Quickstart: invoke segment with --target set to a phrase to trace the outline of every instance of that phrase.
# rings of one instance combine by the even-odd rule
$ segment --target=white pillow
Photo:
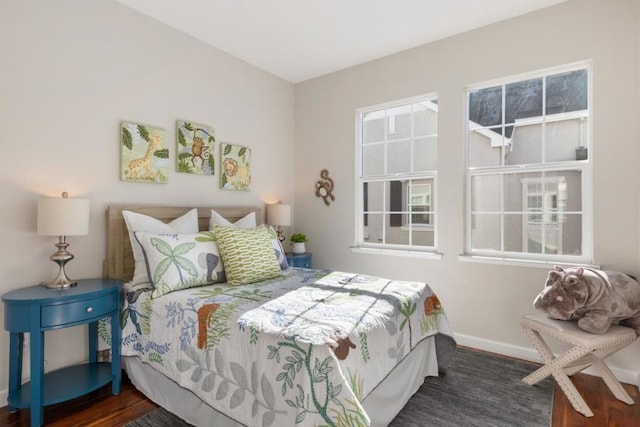
[[[256,220],[255,211],[248,214],[234,223],[232,223],[226,219],[214,210],[211,210],[211,215],[209,225],[209,230],[213,230],[213,225],[219,225],[232,227],[243,228],[256,228]]]
[[[151,282],[148,275],[143,252],[141,246],[136,240],[134,233],[138,231],[153,233],[179,233],[183,234],[192,233],[197,233],[199,230],[197,209],[194,208],[182,216],[167,224],[155,218],[146,215],[124,210],[122,213],[128,229],[129,237],[132,247],[135,265],[133,277],[129,284],[132,285]]]

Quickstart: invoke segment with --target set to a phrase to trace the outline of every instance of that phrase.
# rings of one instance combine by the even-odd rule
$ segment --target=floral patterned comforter
[[[394,281],[356,274],[296,268],[289,268],[278,278],[240,287],[217,284],[175,292],[153,299],[145,286],[129,289],[122,314],[122,355],[138,357],[195,394],[217,410],[245,425],[267,426],[294,425],[367,425],[371,422],[360,403],[420,341],[437,333],[451,334],[449,324],[437,297],[425,283]]]

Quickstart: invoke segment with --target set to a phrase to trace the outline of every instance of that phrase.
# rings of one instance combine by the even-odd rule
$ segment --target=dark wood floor
[[[45,426],[56,427],[81,426],[103,426],[108,427],[121,426],[155,409],[156,405],[147,399],[124,377],[122,391],[118,396],[112,396],[110,385],[77,399],[44,408]],[[640,393],[637,387],[625,383],[625,389],[637,403],[631,406],[617,400],[610,392],[600,378],[584,374],[577,374],[572,379],[594,413],[594,417],[588,419],[575,411],[557,385],[554,394],[551,427],[628,427],[640,425]],[[0,409],[0,426],[13,427],[29,427],[29,410],[21,410],[11,414],[6,406]]]

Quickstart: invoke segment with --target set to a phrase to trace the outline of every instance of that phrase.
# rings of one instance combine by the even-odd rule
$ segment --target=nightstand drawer
[[[41,316],[41,327],[47,327],[60,326],[69,323],[76,323],[103,315],[105,316],[109,313],[117,309],[118,303],[116,298],[109,298],[100,297],[91,299],[62,304],[43,306]]]
[[[287,253],[287,260],[290,267],[312,268],[312,257],[311,253],[297,254]]]

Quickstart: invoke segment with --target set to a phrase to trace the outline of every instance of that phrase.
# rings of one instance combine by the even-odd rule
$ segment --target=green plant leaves
[[[127,149],[131,150],[133,146],[133,140],[132,136],[130,132],[126,127],[122,127],[122,143]]]
[[[188,242],[180,244],[173,249],[172,254],[173,256],[177,256],[185,254],[195,247],[195,243],[191,242]]]
[[[161,239],[155,238],[150,238],[150,241],[153,246],[162,254],[166,256],[172,256],[173,254],[172,250],[168,243]]]
[[[154,156],[159,158],[168,159],[169,157],[169,152],[167,148],[162,148],[164,149],[157,150],[154,152]]]
[[[178,132],[178,142],[181,146],[185,147],[187,146],[185,138],[183,133],[180,129]]]
[[[139,134],[146,142],[150,142],[150,137],[148,129],[144,126],[140,125],[137,125],[137,129]]]

